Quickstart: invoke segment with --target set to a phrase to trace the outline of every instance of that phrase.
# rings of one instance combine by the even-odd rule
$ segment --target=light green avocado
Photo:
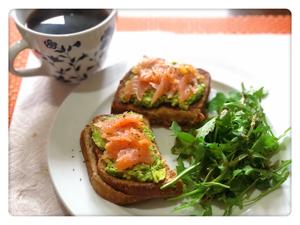
[[[105,159],[106,165],[105,169],[107,173],[111,175],[119,178],[131,180],[135,180],[141,182],[152,182],[157,183],[162,180],[166,178],[166,170],[164,165],[162,161],[158,155],[158,151],[156,147],[152,146],[149,150],[152,152],[153,162],[151,165],[145,164],[140,164],[136,165],[132,168],[123,171],[119,171],[115,166],[115,162],[109,159]],[[101,134],[99,130],[96,126],[92,126],[92,139],[96,146],[103,151],[105,151],[105,146],[106,142],[101,136]],[[154,141],[154,135],[152,131],[149,127],[145,125],[143,129],[144,134],[152,141]],[[117,114],[116,116],[110,116],[107,119],[117,118]]]
[[[174,107],[179,107],[179,108],[184,110],[188,110],[189,106],[196,102],[197,101],[203,96],[205,88],[205,83],[204,85],[203,83],[198,85],[195,93],[189,98],[185,101],[181,102],[179,100],[178,92],[174,95],[170,96],[164,95],[159,98],[155,103],[152,103],[152,98],[154,94],[155,90],[153,89],[147,90],[142,97],[141,101],[137,99],[136,96],[132,96],[129,102],[135,104],[133,105],[141,106],[147,108],[154,108],[158,107],[163,104],[168,104]],[[122,97],[122,94],[120,98],[123,103],[127,103],[123,95]]]
[[[120,171],[116,168],[114,163],[110,160],[106,159],[106,167],[105,169],[107,173],[113,176],[129,180],[135,180],[141,182],[152,182],[157,183],[160,181],[165,179],[166,175],[166,169],[163,164],[162,160],[157,156],[154,156],[154,161],[152,165],[144,164],[139,164],[134,166],[133,168],[122,171]]]
[[[189,106],[197,101],[203,96],[205,89],[205,84],[199,84],[197,88],[195,94],[193,95],[184,102],[183,101],[184,106],[183,104],[182,108],[187,110]]]
[[[148,138],[152,141],[154,141],[155,138],[153,133],[151,129],[147,126],[146,126],[143,128],[143,132],[146,136]]]
[[[102,139],[101,134],[98,128],[97,130],[97,127],[93,126],[92,126],[92,139],[97,147],[102,150],[106,149],[105,148],[105,142],[103,138]]]

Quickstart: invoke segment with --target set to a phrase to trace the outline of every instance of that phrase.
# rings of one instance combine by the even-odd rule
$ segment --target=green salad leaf
[[[181,204],[174,210],[182,210],[188,208],[194,208],[195,215],[213,215],[213,210],[212,206],[217,206],[224,210],[224,215],[231,215],[234,207],[242,208],[256,202],[271,192],[279,188],[286,180],[290,174],[290,168],[291,160],[280,160],[278,155],[282,139],[287,136],[290,129],[287,129],[283,134],[278,137],[275,136],[266,118],[261,102],[263,98],[267,95],[263,88],[256,90],[247,90],[242,84],[242,91],[237,91],[226,94],[224,93],[217,93],[215,97],[208,103],[208,108],[209,118],[197,129],[193,129],[187,132],[182,131],[181,127],[174,121],[170,129],[176,137],[176,142],[172,149],[172,153],[178,155],[177,162],[177,176],[172,180],[160,188],[163,189],[173,186],[180,178],[184,185],[184,190],[182,194],[169,200],[180,200]]]

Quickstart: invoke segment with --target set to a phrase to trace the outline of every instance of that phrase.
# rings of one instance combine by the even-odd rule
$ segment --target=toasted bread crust
[[[103,116],[98,116],[94,118],[92,123],[87,125],[81,133],[80,142],[83,155],[85,160],[90,181],[95,191],[101,196],[107,200],[116,204],[121,205],[126,205],[151,199],[160,198],[165,198],[174,196],[179,195],[182,191],[182,183],[178,182],[175,187],[164,190],[160,190],[160,186],[176,175],[174,171],[170,170],[166,164],[167,172],[167,177],[165,181],[157,184],[153,183],[146,183],[127,180],[114,177],[106,173],[104,163],[101,159],[101,152],[94,143],[91,138],[92,131],[91,127],[93,123],[104,118]]]
[[[176,176],[175,172],[170,170],[168,166],[165,164],[167,171],[167,175],[166,179],[162,182],[158,183],[153,183],[145,182],[145,183],[134,181],[121,179],[111,176],[105,172],[105,164],[99,160],[98,165],[98,172],[100,176],[104,181],[115,189],[124,193],[131,195],[136,195],[140,196],[147,195],[152,197],[150,198],[164,198],[178,195],[181,193],[182,185],[179,181],[176,185],[176,186],[165,191],[160,190],[161,186],[172,178]]]
[[[100,196],[109,201],[119,205],[125,205],[134,203],[142,201],[148,199],[147,196],[138,196],[128,195],[117,190],[112,187],[102,180],[97,171],[97,163],[98,159],[94,151],[95,150],[95,146],[91,139],[91,130],[89,126],[88,126],[82,131],[80,141],[82,151],[85,161],[90,181],[94,189]]]
[[[198,69],[199,72],[204,75],[205,79],[204,80],[205,87],[204,94],[201,99],[197,102],[191,105],[188,110],[183,110],[177,107],[173,107],[164,105],[154,108],[148,109],[141,106],[137,106],[131,103],[123,103],[120,98],[121,91],[125,86],[126,82],[130,76],[131,70],[127,73],[121,81],[115,94],[111,109],[111,113],[115,114],[118,113],[122,113],[126,111],[133,111],[142,114],[150,121],[151,125],[158,125],[166,127],[170,127],[173,121],[175,121],[180,124],[183,128],[187,129],[192,127],[198,124],[202,121],[206,119],[205,109],[205,105],[207,101],[210,91],[210,85],[211,81],[210,74],[206,71],[202,69]]]

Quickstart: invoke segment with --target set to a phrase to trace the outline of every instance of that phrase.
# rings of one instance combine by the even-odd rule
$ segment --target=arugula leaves
[[[237,91],[228,94],[218,93],[208,104],[209,118],[197,129],[193,129],[185,133],[175,121],[170,128],[176,137],[176,142],[172,149],[172,153],[178,155],[177,162],[177,175],[173,180],[161,187],[163,189],[173,185],[180,179],[184,182],[184,193],[172,199],[181,200],[181,204],[174,210],[180,210],[193,207],[196,215],[213,215],[212,205],[217,205],[224,210],[224,215],[231,215],[234,207],[244,208],[243,207],[254,203],[266,195],[280,187],[288,177],[290,173],[289,168],[292,160],[279,160],[274,162],[275,157],[279,151],[280,141],[288,133],[289,129],[282,135],[278,137],[274,135],[266,119],[265,114],[261,105],[261,100],[267,95],[263,88],[256,90],[247,90],[242,84],[242,92]]]

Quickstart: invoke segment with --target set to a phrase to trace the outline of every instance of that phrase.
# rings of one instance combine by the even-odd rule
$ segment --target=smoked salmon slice
[[[105,151],[102,157],[115,160],[115,165],[118,170],[123,170],[131,168],[136,165],[142,163],[151,164],[153,161],[151,151],[150,149],[153,144],[151,140],[143,133],[143,126],[145,126],[142,116],[137,114],[131,113],[124,113],[122,116],[114,119],[110,119],[94,124],[101,130],[101,136],[107,141],[105,145]]]
[[[179,101],[183,102],[189,98],[193,93],[193,87],[192,89],[193,81],[193,76],[189,73],[185,75],[180,79],[180,81],[178,85]]]
[[[152,100],[152,104],[156,102],[159,98],[169,91],[170,88],[172,83],[171,84],[171,79],[169,75],[166,75],[162,77],[161,81],[154,94]]]
[[[114,119],[115,120],[107,120],[103,122],[101,123],[103,124],[98,124],[98,127],[100,127],[102,136],[104,138],[109,139],[109,137],[114,136],[115,136],[116,133],[121,132],[127,129],[132,128],[140,128],[143,124],[141,115],[131,114],[123,114],[123,117]]]
[[[142,61],[132,69],[133,77],[126,83],[123,94],[126,102],[130,100],[132,96],[136,96],[137,100],[141,101],[144,94],[147,90],[153,90],[154,92],[152,99],[152,104],[154,104],[160,97],[165,95],[169,96],[178,93],[179,99],[180,102],[184,102],[195,93],[196,88],[195,88],[202,75],[198,71],[198,70],[191,65],[183,64],[176,64],[168,63],[166,60],[158,58],[151,58],[145,57]]]
[[[118,157],[116,161],[116,165],[117,169],[122,170],[124,170],[130,168],[134,165],[141,163],[151,164],[152,163],[152,159],[150,155],[145,150],[131,149],[123,149],[118,153]]]

